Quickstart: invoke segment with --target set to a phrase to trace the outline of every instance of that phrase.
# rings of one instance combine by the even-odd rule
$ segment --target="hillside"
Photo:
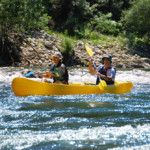
[[[121,1],[113,0],[104,1],[102,0],[97,0],[93,1],[89,0],[53,0],[49,1],[43,0],[36,1],[24,0],[20,1],[16,0],[1,0],[0,6],[1,10],[0,22],[0,62],[1,66],[47,66],[49,63],[49,56],[55,51],[62,51],[64,58],[64,63],[69,66],[76,65],[86,66],[88,57],[85,50],[84,44],[88,43],[95,52],[94,59],[97,64],[98,64],[103,53],[111,53],[113,57],[113,63],[118,68],[149,68],[150,60],[149,62],[150,54],[150,19],[149,15],[150,5],[150,0],[119,0]]]
[[[48,66],[50,62],[50,56],[56,51],[61,51],[64,57],[64,63],[68,66],[77,66],[75,65],[83,66],[87,66],[89,56],[88,55],[85,49],[85,43],[89,43],[89,45],[93,50],[96,54],[92,57],[95,61],[97,65],[98,64],[102,61],[100,61],[103,54],[108,53],[112,55],[113,57],[113,63],[116,67],[117,68],[123,68],[121,69],[130,68],[144,68],[149,69],[150,67],[150,62],[149,58],[145,57],[141,57],[141,56],[136,54],[132,54],[129,49],[125,46],[121,45],[122,44],[117,38],[111,37],[110,36],[106,38],[101,41],[94,43],[96,41],[88,41],[84,39],[77,40],[75,39],[71,39],[71,37],[63,37],[62,35],[56,34],[49,34],[43,31],[35,31],[31,33],[33,34],[21,36],[22,40],[21,41],[23,42],[19,43],[19,38],[18,41],[19,45],[18,46],[19,51],[13,51],[12,54],[13,54],[9,62],[11,65],[16,66]],[[3,62],[7,67],[8,60],[5,55],[6,63],[4,59]],[[71,45],[69,50],[65,49],[67,44]],[[65,43],[67,38],[73,41],[67,41],[67,43]]]

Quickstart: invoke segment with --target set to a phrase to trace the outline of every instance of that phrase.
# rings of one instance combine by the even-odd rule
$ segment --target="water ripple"
[[[19,69],[15,68],[12,70],[8,68],[4,68],[2,73],[0,76],[0,149],[3,150],[11,149],[22,150],[34,150],[41,149],[46,150],[50,149],[54,150],[89,149],[96,149],[100,150],[107,149],[119,150],[130,149],[132,150],[137,149],[150,149],[150,82],[150,72],[140,70],[122,71],[118,71],[117,79],[130,80],[134,82],[134,87],[131,93],[120,95],[110,94],[94,95],[86,95],[52,96],[46,96],[44,97],[40,96],[16,97],[11,90],[11,80],[17,75],[13,73]],[[82,72],[77,71],[70,75],[73,82],[81,79]],[[83,82],[89,81],[95,82],[95,78],[87,74],[82,79]],[[7,80],[3,80],[6,75]],[[14,75],[7,75],[9,73]]]

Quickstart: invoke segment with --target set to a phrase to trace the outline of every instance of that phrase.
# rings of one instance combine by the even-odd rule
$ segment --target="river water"
[[[86,95],[64,96],[47,96],[43,97],[39,96],[20,97],[16,97],[11,90],[11,82],[14,77],[19,75],[18,68],[0,68],[0,150],[63,150],[72,150],[83,149],[87,150],[91,149],[102,150],[108,149],[119,150],[124,150],[128,149],[135,150],[150,150],[150,71],[137,70],[123,71],[117,71],[117,80],[129,80],[134,83],[134,87],[130,94],[118,95],[109,94],[99,95]],[[75,82],[95,82],[95,77],[88,74],[85,69],[79,69],[74,71],[70,70],[70,81]]]

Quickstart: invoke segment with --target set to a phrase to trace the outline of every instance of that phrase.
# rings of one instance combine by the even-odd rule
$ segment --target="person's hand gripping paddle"
[[[85,48],[89,56],[90,56],[90,60],[94,61],[93,60],[93,58],[92,58],[94,54],[94,52],[92,48],[90,48],[88,44],[85,44]],[[103,80],[102,79],[98,85],[101,90],[105,90],[105,89],[107,86],[106,82]],[[96,66],[93,61],[93,65],[95,69],[96,70]],[[96,72],[97,72],[98,71],[96,71]]]

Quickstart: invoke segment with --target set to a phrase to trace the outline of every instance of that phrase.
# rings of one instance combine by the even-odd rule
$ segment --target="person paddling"
[[[62,62],[62,60],[63,58],[61,53],[60,52],[56,52],[52,57],[52,64],[50,66],[50,70],[43,75],[43,77],[49,78],[53,79],[53,83],[59,83],[68,84],[69,74],[68,76],[68,71],[66,67]]]
[[[98,68],[96,68],[92,61],[93,60],[90,60],[88,68],[90,73],[90,74],[95,75],[97,75],[96,84],[99,84],[100,82],[100,80],[104,80],[108,85],[110,85],[114,84],[115,79],[116,71],[114,67],[112,67],[112,56],[108,54],[104,54],[106,55],[103,55],[102,60],[102,64],[104,65],[99,65]]]

